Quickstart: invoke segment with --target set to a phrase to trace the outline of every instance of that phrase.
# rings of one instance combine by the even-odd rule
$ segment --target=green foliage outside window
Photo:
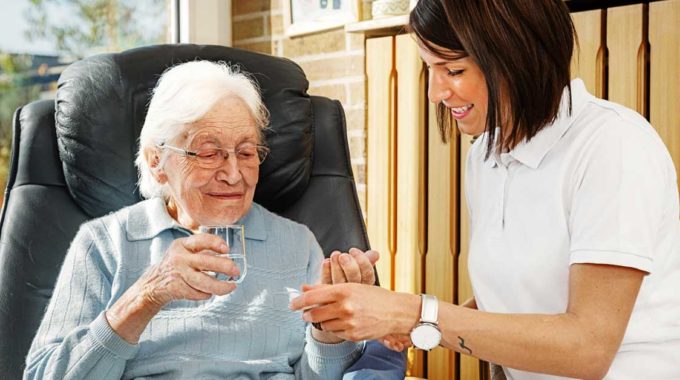
[[[115,52],[146,45],[168,42],[168,10],[172,0],[16,0],[26,2],[27,7],[23,15],[27,26],[25,34],[29,41],[41,40],[50,42],[58,54],[70,61],[94,54],[106,52]],[[52,92],[56,84],[36,84],[36,75],[40,75],[40,69],[36,69],[31,55],[0,51],[0,185],[4,192],[9,164],[13,115],[17,108],[40,98],[54,98]]]
[[[27,77],[26,73],[27,69],[31,67],[31,56],[21,55],[0,54],[0,164],[0,183],[4,192],[9,164],[9,160],[11,147],[13,114],[18,107],[37,99],[41,91],[39,85],[32,85],[27,82]]]

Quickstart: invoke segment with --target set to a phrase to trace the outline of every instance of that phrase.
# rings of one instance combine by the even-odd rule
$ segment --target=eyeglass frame
[[[200,166],[200,157],[197,155],[200,150],[192,151],[169,145],[165,143],[156,144],[156,148],[163,150],[167,149],[172,152],[179,154],[185,157],[196,159]],[[250,147],[255,147],[258,153],[258,166],[262,164],[271,150],[267,146],[258,144],[246,144]],[[217,148],[210,148],[205,150],[215,150],[221,152],[224,161],[228,160],[231,154],[236,155],[239,147],[233,149]],[[210,167],[202,166],[205,168],[212,168]],[[221,165],[217,165],[215,168],[219,167]],[[239,162],[237,157],[237,163]]]

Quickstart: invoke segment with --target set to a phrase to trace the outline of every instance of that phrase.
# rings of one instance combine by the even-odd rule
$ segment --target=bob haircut
[[[138,169],[140,194],[145,198],[160,197],[167,199],[168,195],[167,185],[160,185],[152,175],[152,170],[144,155],[144,150],[172,140],[184,132],[186,127],[204,117],[219,100],[231,96],[240,98],[246,105],[257,126],[260,144],[263,140],[263,131],[269,124],[269,114],[262,100],[259,88],[255,81],[235,67],[222,62],[200,61],[193,61],[172,66],[162,74],[153,92],[148,111],[140,136],[140,142],[135,163]],[[168,152],[166,150],[160,161],[162,165]]]
[[[568,9],[562,0],[420,0],[410,14],[407,30],[415,34],[418,44],[436,56],[446,60],[468,56],[474,60],[484,75],[488,92],[488,110],[486,123],[487,141],[487,158],[494,149],[510,150],[524,139],[530,140],[543,128],[553,122],[557,117],[563,92],[566,86],[571,94],[570,79],[570,67],[575,41],[575,31]],[[453,121],[448,109],[441,102],[437,107],[437,118],[442,140],[446,143],[451,137]],[[500,130],[500,136],[496,136],[496,128],[506,123]],[[568,108],[571,114],[571,95]]]

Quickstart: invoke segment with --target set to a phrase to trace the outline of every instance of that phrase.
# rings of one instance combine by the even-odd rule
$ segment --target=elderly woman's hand
[[[205,300],[214,295],[224,295],[233,291],[236,285],[215,278],[204,272],[209,271],[223,273],[230,276],[239,275],[239,269],[229,258],[215,256],[229,252],[224,240],[212,234],[198,234],[189,237],[176,239],[167,250],[161,262],[151,267],[107,310],[105,315],[111,327],[117,334],[130,343],[136,343],[149,322],[165,305],[174,300]]]
[[[237,266],[228,258],[215,256],[229,252],[228,248],[224,241],[215,235],[207,234],[198,234],[189,237],[176,239],[167,250],[163,259],[160,263],[152,267],[140,279],[144,284],[144,296],[149,304],[161,308],[171,301],[184,299],[189,300],[205,300],[214,295],[226,295],[235,289],[235,284],[219,280],[206,273],[207,271],[223,273],[229,276],[235,276],[239,274]]]
[[[235,284],[219,280],[204,272],[209,271],[223,273],[230,276],[238,275],[239,271],[235,264],[229,259],[225,257],[217,257],[216,255],[227,253],[229,249],[222,239],[214,235],[208,234],[199,234],[178,239],[172,242],[161,262],[150,268],[140,280],[145,282],[143,295],[151,305],[162,307],[171,301],[184,299],[189,300],[204,300],[216,295],[226,295],[235,289]]]
[[[351,282],[371,285],[375,284],[375,278],[374,266],[379,258],[379,252],[372,250],[364,252],[356,248],[351,248],[348,253],[342,253],[339,251],[333,251],[329,258],[325,259],[322,266],[322,274],[321,283],[326,284],[335,284]]]
[[[338,250],[331,253],[330,257],[325,259],[322,265],[322,269],[321,284],[327,284],[356,283],[371,285],[375,284],[375,278],[374,266],[379,257],[379,252],[371,250],[364,252],[356,248],[351,248],[348,253],[342,253]],[[319,324],[313,323],[315,329],[312,330],[312,334],[316,340],[326,343],[338,343],[345,340],[330,332],[321,331]]]
[[[414,345],[410,339],[410,335],[404,334],[391,334],[377,340],[386,347],[394,351],[401,352],[405,349]]]

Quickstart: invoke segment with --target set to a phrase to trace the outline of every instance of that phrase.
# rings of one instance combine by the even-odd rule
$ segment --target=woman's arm
[[[103,310],[110,297],[112,274],[102,258],[89,225],[84,225],[77,234],[68,251],[47,310],[27,357],[24,379],[48,379],[81,378],[119,379],[123,374],[126,360],[134,356],[138,347],[129,344],[112,332],[103,315]]]
[[[160,263],[148,269],[106,312],[106,317],[112,329],[127,342],[135,345],[151,319],[168,303],[175,300],[204,300],[216,295],[227,295],[236,288],[235,284],[219,280],[203,272],[210,271],[233,275],[237,274],[238,268],[229,260],[215,255],[229,251],[221,238],[210,234],[197,234],[189,237],[176,239],[171,245]]]
[[[109,379],[119,379],[123,373],[127,359],[132,359],[138,350],[137,341],[149,322],[162,306],[175,299],[203,299],[215,294],[226,294],[234,289],[235,285],[222,282],[204,274],[201,270],[211,270],[229,274],[235,267],[231,261],[209,255],[195,254],[204,250],[227,251],[219,245],[223,242],[214,235],[203,234],[176,240],[168,251],[160,264],[151,268],[105,312],[106,305],[110,302],[115,268],[108,268],[104,256],[110,254],[101,251],[97,245],[98,239],[87,224],[78,234],[68,252],[47,311],[29,353],[24,377],[30,379],[94,378]]]
[[[500,314],[484,312],[441,302],[439,308],[439,326],[443,333],[442,346],[495,363],[517,369],[586,379],[603,377],[608,370],[621,342],[644,275],[643,271],[622,267],[587,264],[574,264],[570,268],[569,304],[565,313],[554,315],[526,314]],[[420,313],[420,296],[390,292],[384,289],[351,284],[344,284],[330,287],[319,286],[305,288],[306,292],[292,303],[293,309],[319,304],[323,305],[304,312],[303,319],[322,323],[323,328],[351,340],[374,339],[390,334],[408,334],[418,321]]]
[[[301,358],[295,365],[296,378],[312,379],[339,379],[347,369],[361,356],[364,349],[364,342],[356,343],[352,341],[346,341],[332,333],[318,330],[309,324],[306,329],[305,349]],[[307,239],[309,250],[309,258],[307,279],[311,284],[320,281],[332,281],[332,275],[338,282],[343,271],[332,274],[331,260],[325,261],[322,250],[311,231],[307,230]],[[359,266],[350,265],[352,269],[359,269]],[[333,259],[337,263],[338,258],[336,254]]]
[[[441,305],[439,314],[444,346],[495,363],[517,369],[586,379],[601,378],[605,376],[622,341],[644,274],[640,270],[605,265],[577,264],[570,268],[569,303],[565,313],[556,315],[519,315],[486,313],[448,305]]]

